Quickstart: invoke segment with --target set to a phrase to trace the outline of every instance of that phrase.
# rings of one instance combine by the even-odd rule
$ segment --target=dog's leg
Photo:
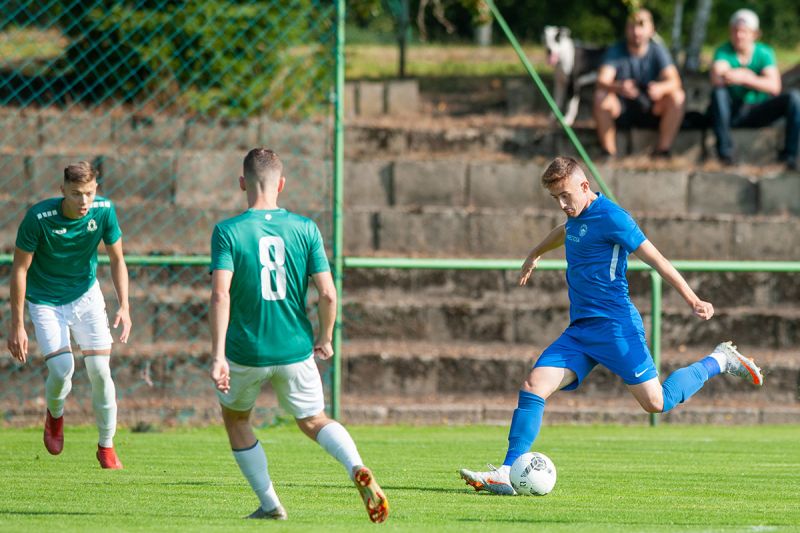
[[[573,94],[569,101],[564,115],[564,119],[567,125],[572,126],[577,116],[578,111],[579,107],[579,94]]]

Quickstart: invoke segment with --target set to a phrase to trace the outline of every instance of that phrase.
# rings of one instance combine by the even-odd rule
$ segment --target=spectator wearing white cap
[[[786,117],[786,133],[784,149],[779,153],[779,159],[785,162],[789,169],[796,170],[798,163],[798,141],[800,137],[800,93],[796,89],[782,94],[782,84],[773,49],[769,46],[756,40],[760,37],[759,19],[756,13],[748,9],[740,9],[733,14],[729,22],[730,40],[716,50],[711,70],[712,96],[710,111],[717,142],[717,150],[720,160],[726,164],[735,164],[734,147],[730,131],[732,127],[743,128],[756,128],[766,126],[781,118]]]

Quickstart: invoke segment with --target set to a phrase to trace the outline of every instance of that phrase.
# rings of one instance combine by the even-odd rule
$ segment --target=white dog
[[[565,27],[545,26],[543,33],[543,41],[547,51],[548,64],[554,68],[554,100],[564,115],[566,124],[572,125],[577,117],[580,101],[580,91],[582,87],[595,83],[597,76],[597,70],[607,47],[587,46],[576,42],[571,38],[569,29]]]

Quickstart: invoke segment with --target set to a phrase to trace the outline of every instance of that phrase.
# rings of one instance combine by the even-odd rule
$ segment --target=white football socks
[[[727,356],[723,353],[715,351],[708,355],[713,358],[717,361],[720,368],[720,373],[725,373],[727,366]]]
[[[317,434],[316,440],[323,448],[328,453],[344,466],[351,480],[353,475],[353,467],[363,465],[363,463],[356,446],[353,440],[348,432],[340,423],[333,421],[324,426]]]
[[[48,373],[45,385],[45,392],[47,407],[52,417],[59,418],[63,415],[65,400],[71,390],[72,384],[71,380],[74,370],[74,360],[72,352],[65,352],[52,356],[45,361],[48,368]]]
[[[264,511],[270,511],[278,507],[280,503],[268,473],[268,465],[267,458],[259,440],[256,444],[250,448],[242,450],[233,450],[234,457],[242,473],[259,499],[261,507]]]
[[[117,424],[117,407],[115,395],[115,387],[110,370],[110,356],[104,355],[93,355],[83,357],[92,389],[92,402],[99,434],[98,444],[103,447],[112,447]]]

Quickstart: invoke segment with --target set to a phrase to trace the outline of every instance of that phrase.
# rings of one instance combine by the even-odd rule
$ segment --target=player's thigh
[[[604,336],[598,335],[590,348],[590,355],[601,364],[623,379],[626,385],[636,385],[659,377],[643,332],[634,332],[619,334],[607,331]]]
[[[303,361],[278,367],[270,381],[277,395],[280,405],[297,419],[303,419],[311,417],[324,411],[324,397],[320,375],[313,357],[310,356]]]
[[[577,377],[576,373],[568,368],[562,367],[540,366],[536,366],[530,372],[523,385],[523,389],[546,399],[555,392],[566,387],[575,381]]]
[[[217,390],[217,396],[221,405],[231,411],[240,412],[248,412],[254,407],[263,383],[274,373],[276,367],[254,367],[241,365],[228,359],[230,383],[230,387],[227,394]]]
[[[110,331],[108,318],[104,299],[98,283],[95,283],[83,296],[71,304],[71,328],[73,336],[84,354],[88,351],[96,354],[110,350],[113,340]]]
[[[573,390],[577,388],[591,371],[597,363],[588,355],[581,342],[571,333],[575,327],[571,326],[539,356],[527,379],[542,377],[540,384],[542,388],[537,390],[544,392],[549,388],[554,387],[550,393],[560,390]],[[541,368],[562,369],[569,371],[561,373],[548,370],[537,370]],[[554,383],[555,379],[559,379],[559,383]]]
[[[41,353],[46,357],[65,351],[71,351],[69,325],[61,307],[28,302],[29,315],[34,327],[34,333]]]
[[[628,388],[639,404],[648,412],[659,412],[663,411],[663,388],[658,378],[653,378],[644,382],[633,385],[628,385]]]

